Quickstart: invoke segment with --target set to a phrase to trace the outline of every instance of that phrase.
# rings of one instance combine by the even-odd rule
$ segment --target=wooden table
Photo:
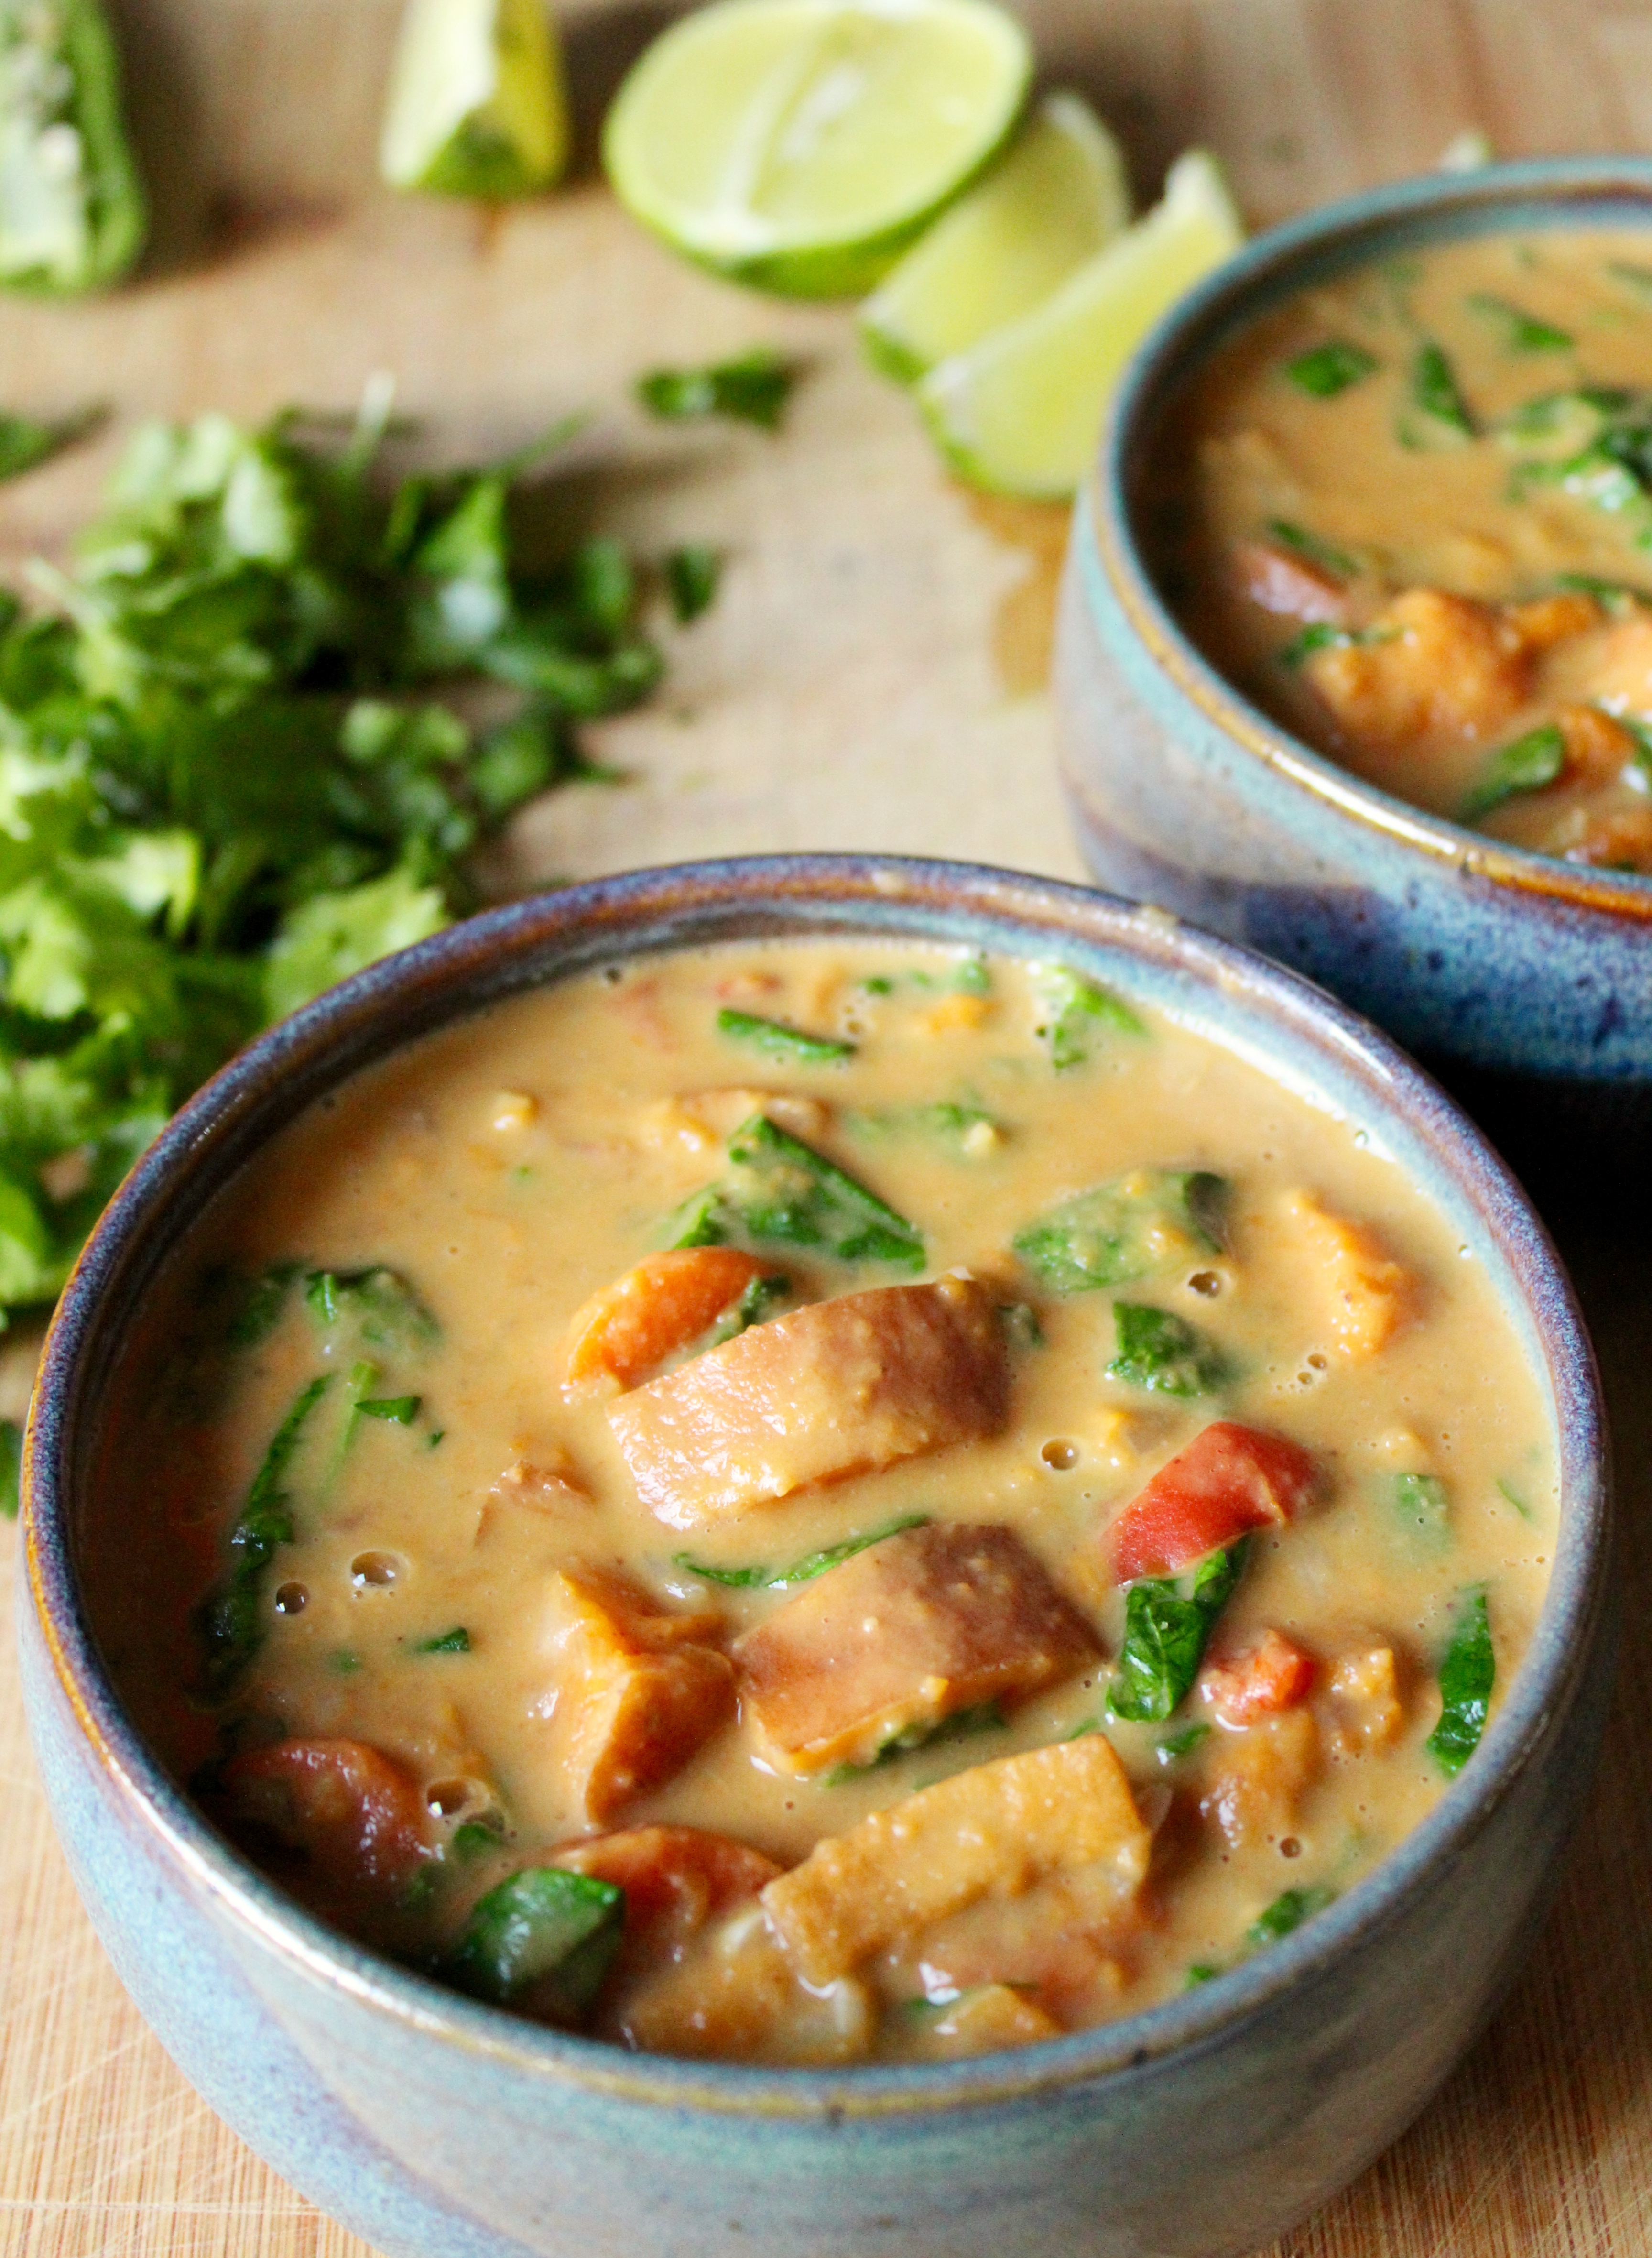
[[[633,781],[554,795],[521,820],[499,877],[582,876],[688,854],[808,847],[931,850],[1078,876],[1053,775],[1051,712],[1041,685],[1060,514],[977,506],[942,479],[903,398],[863,367],[845,313],[758,302],[688,272],[630,228],[586,169],[564,195],[499,219],[374,193],[372,145],[395,0],[124,0],[138,124],[158,191],[158,271],[104,306],[7,309],[0,323],[0,403],[45,411],[107,395],[120,418],[108,440],[0,493],[0,568],[65,545],[133,416],[351,401],[371,370],[392,369],[437,456],[514,444],[581,402],[601,411],[578,450],[566,501],[656,548],[688,536],[725,544],[732,559],[716,611],[672,643],[670,682],[649,709],[605,728],[600,748]],[[1598,1331],[1616,1416],[1624,1511],[1627,1656],[1598,1797],[1542,1947],[1491,2032],[1414,2130],[1354,2188],[1280,2246],[1296,2258],[1627,2258],[1652,2249],[1652,1655],[1644,1630],[1652,1581],[1639,1556],[1652,1496],[1646,1340],[1652,1337],[1652,1229],[1619,1219],[1559,1223]],[[1255,222],[1431,162],[1461,128],[1482,126],[1504,153],[1652,146],[1652,8],[1611,0],[1041,0],[1028,8],[1051,76],[1081,82],[1125,136],[1145,192],[1188,140],[1216,147]],[[0,2249],[18,2258],[339,2258],[365,2251],[259,2163],[188,2087],[129,2005],[81,1913],[56,1848],[23,1735],[6,1624],[0,1651]],[[649,430],[626,405],[628,379],[650,364],[698,360],[761,340],[803,355],[810,367],[783,436]],[[665,11],[631,1],[566,11],[573,82],[585,142],[619,69]],[[14,1538],[0,1530],[0,1613],[10,1614]],[[0,1373],[15,1395],[24,1359]]]

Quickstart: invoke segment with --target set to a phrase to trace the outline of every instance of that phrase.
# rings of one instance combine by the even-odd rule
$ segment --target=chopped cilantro
[[[651,415],[662,420],[684,420],[716,415],[748,422],[771,432],[778,428],[798,373],[778,352],[759,347],[734,359],[696,369],[662,368],[641,378],[635,387],[638,400]]]

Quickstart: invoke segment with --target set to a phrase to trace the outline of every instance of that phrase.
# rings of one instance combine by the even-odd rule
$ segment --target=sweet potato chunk
[[[625,1580],[585,1571],[564,1571],[556,1578],[557,1607],[565,1620],[564,1640],[570,1667],[564,1696],[577,1705],[564,1757],[571,1783],[590,1819],[603,1824],[626,1804],[670,1778],[731,1715],[734,1706],[734,1672],[727,1656],[707,1642],[719,1627],[714,1613],[674,1614],[660,1608],[651,1595]]]
[[[345,1737],[294,1738],[243,1753],[224,1766],[223,1785],[235,1815],[303,1852],[321,1880],[339,1888],[390,1894],[405,1887],[432,1849],[429,1823],[419,1786],[401,1767],[372,1745]]]
[[[1638,742],[1624,725],[1594,706],[1573,705],[1561,707],[1554,718],[1562,733],[1565,756],[1564,782],[1597,788],[1615,782],[1639,755]]]
[[[876,2025],[875,2005],[868,1987],[852,1978],[810,1989],[759,1914],[735,1914],[698,1940],[682,1961],[643,1977],[624,1991],[599,2024],[599,2032],[636,2049],[694,2057],[723,2057],[798,2065],[834,2065],[862,2059],[869,2050]]]
[[[1528,696],[1535,654],[1517,625],[1491,606],[1434,589],[1418,588],[1404,592],[1373,621],[1372,640],[1318,650],[1308,657],[1303,669],[1351,743],[1375,750],[1395,750],[1429,742],[1477,742],[1494,735],[1514,721]]]
[[[989,1984],[969,1990],[938,2011],[915,2015],[911,2036],[914,2051],[924,2056],[945,2059],[961,2056],[973,2056],[1024,2045],[1061,2034],[1061,2026],[1035,2001],[1009,1985]]]
[[[1387,1640],[1372,1634],[1338,1658],[1330,1673],[1327,1704],[1331,1727],[1329,1737],[1330,1752],[1337,1756],[1358,1755],[1392,1744],[1404,1725],[1405,1715],[1395,1651]]]
[[[629,1971],[656,1969],[680,1957],[691,1940],[710,1921],[723,1916],[743,1900],[751,1899],[782,1871],[776,1862],[746,1843],[711,1831],[689,1827],[653,1825],[569,1843],[551,1853],[549,1863],[617,1885],[626,1892],[624,1937],[616,1979],[623,1985]]]
[[[1106,1737],[1099,1734],[1002,1758],[963,1772],[872,1814],[845,1834],[822,1840],[803,1863],[765,1887],[762,1899],[771,1925],[805,1982],[821,1985],[849,1973],[897,1938],[993,1892],[1013,1897],[1058,1871],[1104,1864],[1112,1869],[1122,1897],[1136,1891],[1146,1872],[1151,1840],[1118,1758]]]
[[[1357,1361],[1379,1352],[1414,1312],[1418,1295],[1417,1282],[1402,1265],[1390,1257],[1371,1229],[1329,1211],[1312,1194],[1298,1190],[1285,1202],[1288,1225],[1319,1276],[1327,1300],[1331,1346],[1343,1358]]]
[[[1235,1848],[1287,1835],[1295,1821],[1299,1800],[1320,1772],[1321,1752],[1316,1722],[1311,1708],[1297,1707],[1262,1719],[1243,1730],[1223,1737],[1211,1767],[1209,1785],[1200,1807]]]
[[[585,1304],[571,1322],[566,1380],[571,1388],[606,1377],[629,1388],[673,1352],[688,1346],[709,1327],[768,1267],[749,1254],[729,1246],[674,1249],[649,1256]]]
[[[734,1650],[746,1696],[774,1752],[789,1769],[809,1772],[839,1762],[867,1763],[899,1734],[933,1727],[955,1712],[996,1698],[1014,1701],[1068,1674],[1098,1652],[1088,1625],[1011,1530],[997,1526],[930,1524],[883,1539],[805,1587]]]
[[[1271,1626],[1252,1650],[1207,1666],[1202,1677],[1200,1693],[1226,1723],[1239,1726],[1291,1708],[1306,1699],[1315,1681],[1315,1663],[1305,1649]]]
[[[1271,543],[1252,541],[1238,543],[1233,553],[1234,572],[1240,591],[1250,602],[1270,614],[1307,624],[1323,623],[1344,624],[1351,615],[1345,587],[1337,579],[1304,557],[1295,555]]]
[[[716,1523],[809,1485],[877,1467],[904,1457],[998,1431],[1007,1413],[1009,1381],[1005,1347],[990,1296],[972,1280],[949,1275],[931,1283],[877,1288],[814,1304],[748,1331],[613,1402],[607,1416],[642,1500],[660,1519],[678,1530]]]
[[[1172,1576],[1252,1530],[1290,1521],[1308,1504],[1318,1485],[1318,1467],[1310,1452],[1286,1438],[1224,1421],[1213,1423],[1157,1472],[1113,1523],[1110,1541],[1114,1575],[1122,1583],[1144,1576]]]

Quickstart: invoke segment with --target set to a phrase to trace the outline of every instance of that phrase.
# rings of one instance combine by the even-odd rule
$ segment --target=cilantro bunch
[[[53,1298],[103,1203],[172,1111],[247,1037],[340,978],[474,905],[465,859],[524,799],[582,770],[573,725],[643,698],[661,673],[660,654],[637,627],[638,574],[619,544],[592,538],[544,570],[525,565],[513,495],[533,457],[460,473],[385,479],[378,466],[389,413],[388,387],[373,387],[352,430],[289,413],[252,433],[216,415],[138,431],[72,572],[32,568],[52,609],[32,614],[0,595],[0,1311]]]

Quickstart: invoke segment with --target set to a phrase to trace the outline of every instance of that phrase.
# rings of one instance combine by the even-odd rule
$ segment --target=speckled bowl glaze
[[[1535,1930],[1585,1788],[1608,1691],[1607,1476],[1598,1381],[1577,1310],[1542,1228],[1494,1155],[1431,1083],[1377,1033],[1291,974],[1154,913],[1082,890],[964,865],[820,856],[648,871],[551,894],[460,925],[347,983],[259,1041],[195,1098],[140,1162],[110,1207],[63,1296],[46,1345],[25,1450],[23,1671],[32,1735],[61,1837],[89,1911],[128,1988],[182,2069],[230,2124],[301,2191],[395,2258],[724,2258],[743,2247],[779,2258],[1207,2258],[1249,2248],[1289,2226],[1370,2161],[1421,2108],[1484,2021]],[[1068,962],[1212,1036],[1367,1132],[1450,1218],[1500,1293],[1550,1395],[1562,1445],[1563,1519],[1535,1642],[1481,1749],[1427,1820],[1371,1878],[1273,1950],[1151,2013],[1024,2051],[939,2066],[786,2071],[629,2055],[473,2005],[319,1927],[225,1843],[163,1772],[125,1715],[84,1613],[78,1566],[109,1381],[159,1268],[211,1197],[299,1111],[357,1069],[495,998],[617,957],[737,936],[836,934],[932,939]]]
[[[1257,239],[1188,297],[1147,340],[1122,386],[1095,472],[1081,500],[1067,569],[1057,654],[1065,779],[1088,865],[1103,884],[1165,906],[1308,972],[1444,1069],[1543,1080],[1593,1099],[1593,1112],[1652,1119],[1652,879],[1585,869],[1507,846],[1408,806],[1315,753],[1231,689],[1187,640],[1152,581],[1140,537],[1156,447],[1171,397],[1227,339],[1287,297],[1370,261],[1478,234],[1596,225],[1652,227],[1652,160],[1615,158],[1530,162],[1410,180],[1315,211]]]

